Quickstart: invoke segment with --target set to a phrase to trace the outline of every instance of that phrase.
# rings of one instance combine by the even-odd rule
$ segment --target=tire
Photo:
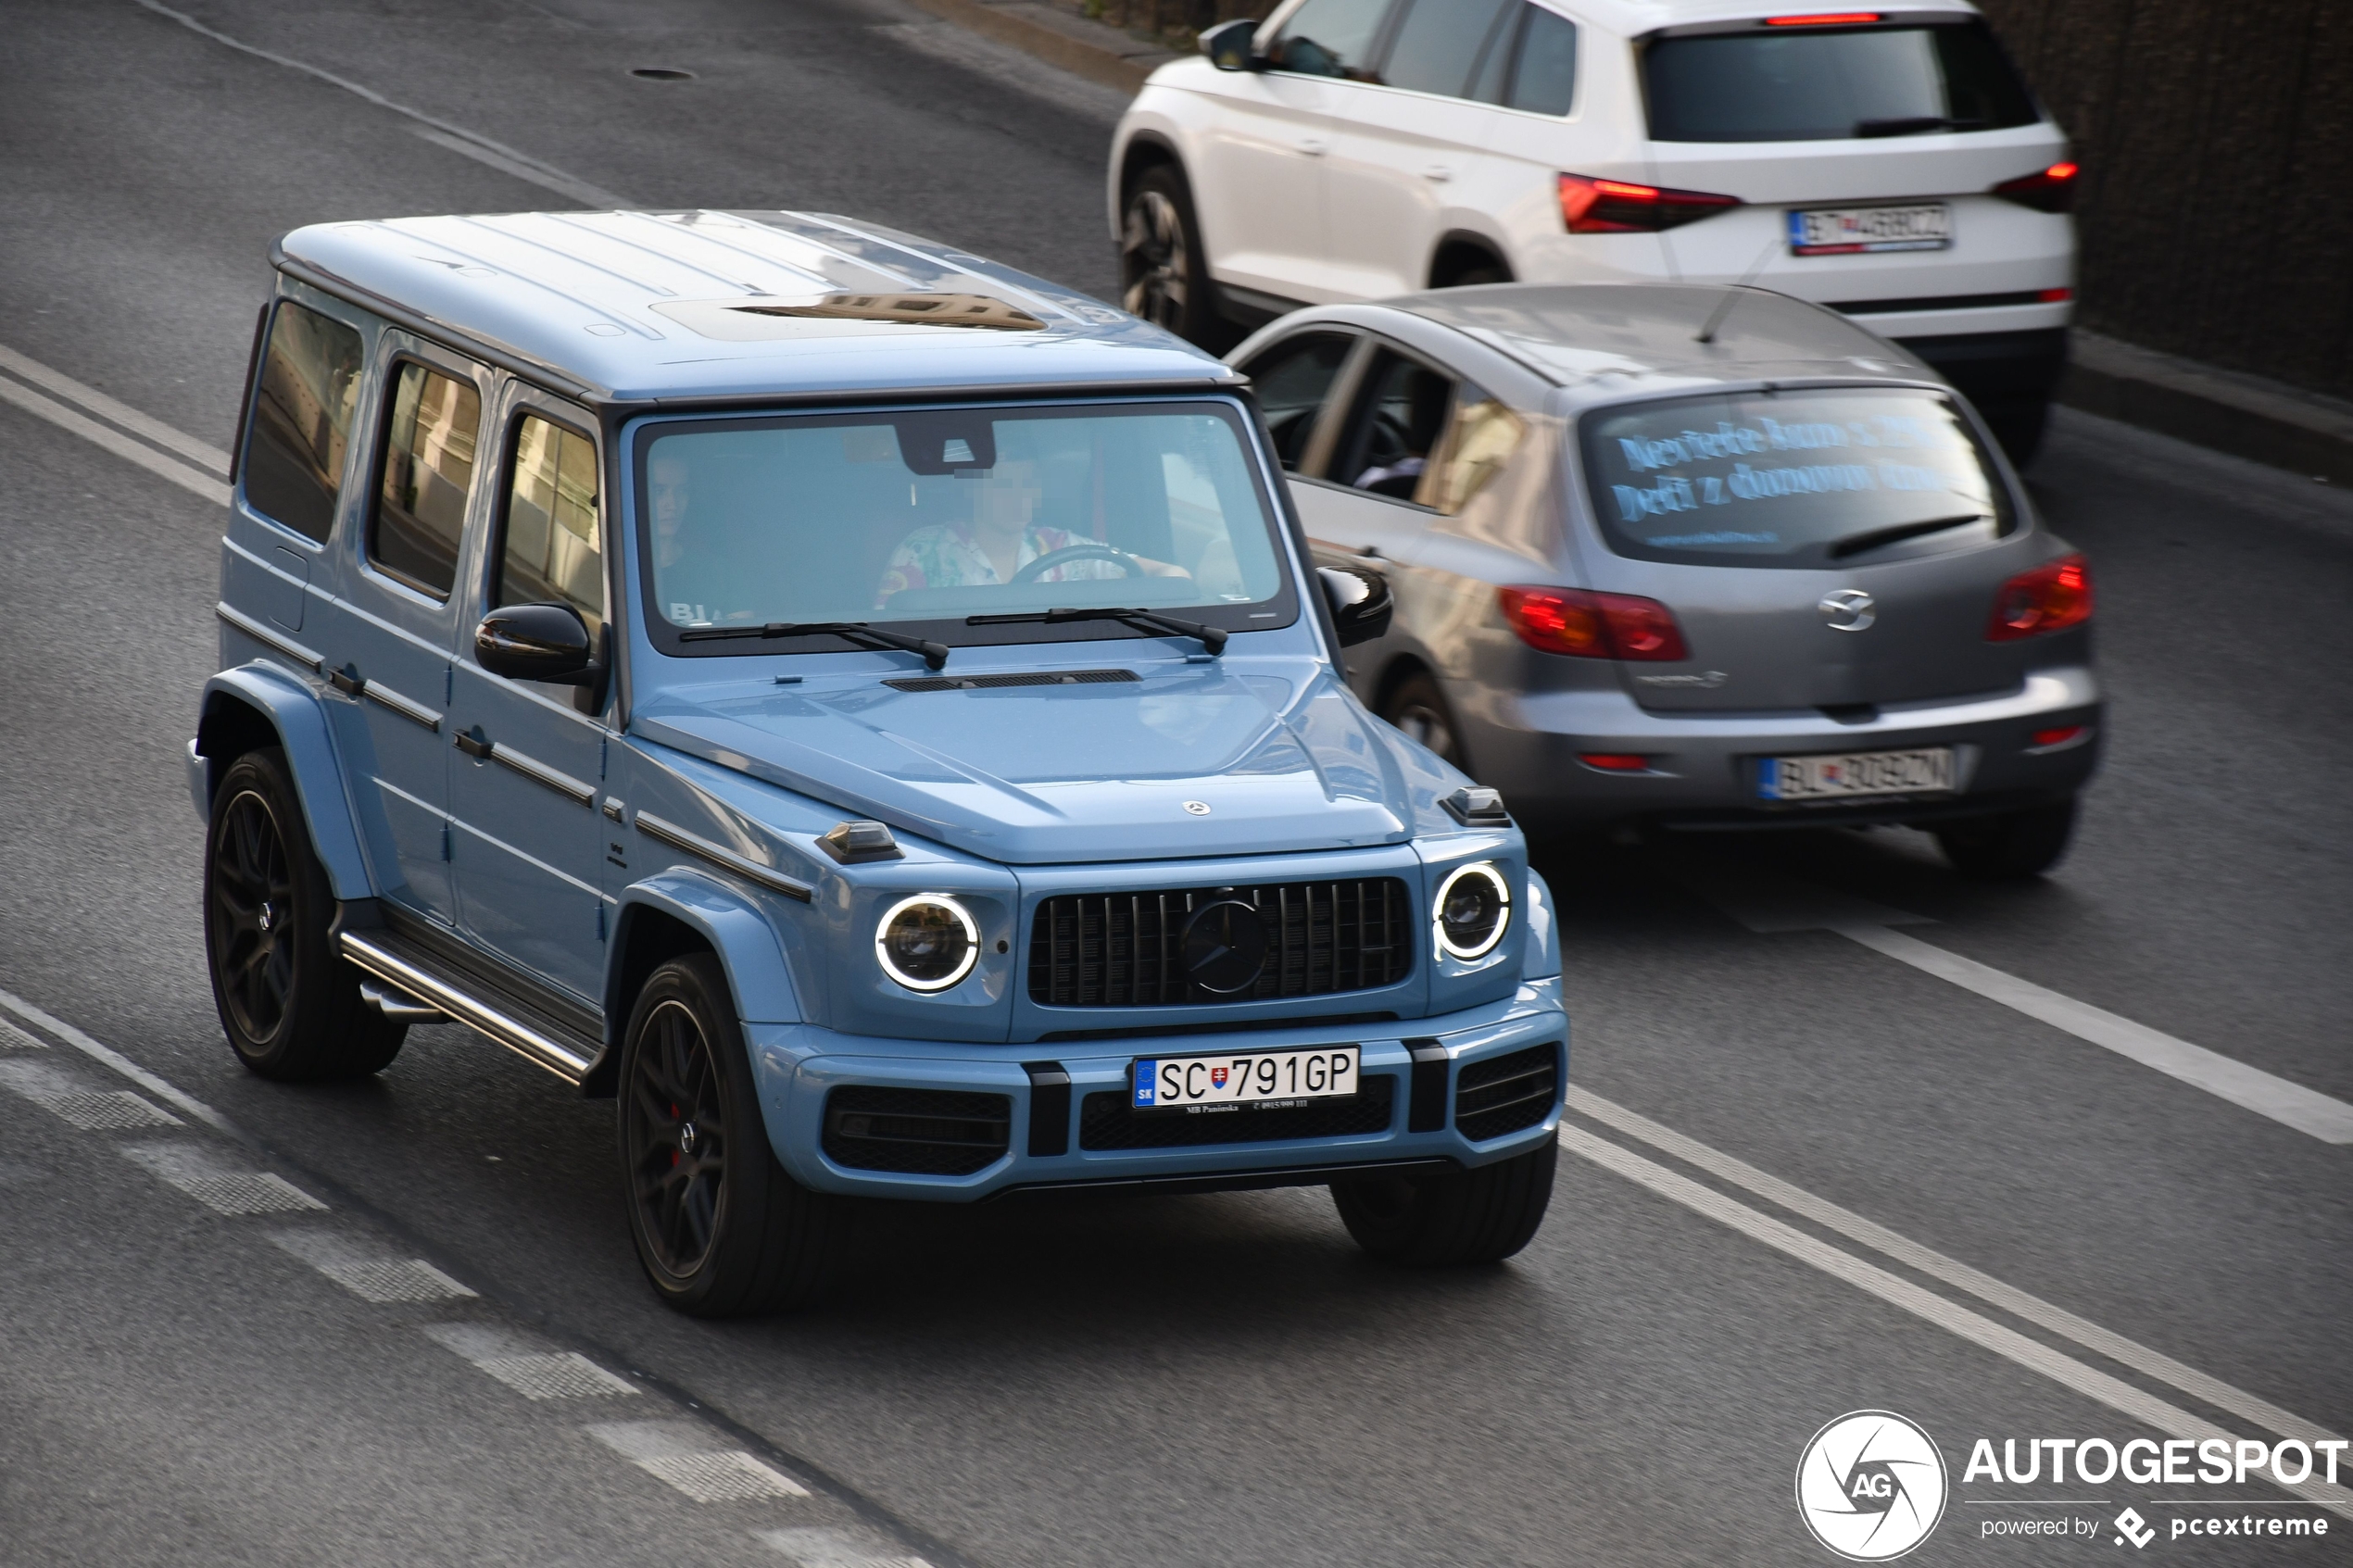
[[[1188,183],[1179,169],[1163,163],[1144,170],[1129,192],[1123,214],[1120,251],[1121,304],[1125,309],[1201,346],[1220,352],[1236,334],[1220,314]]]
[[[1493,1263],[1516,1254],[1533,1238],[1547,1210],[1557,1162],[1558,1142],[1549,1138],[1539,1149],[1486,1166],[1435,1174],[1388,1174],[1330,1184],[1333,1198],[1343,1223],[1358,1245],[1376,1258],[1406,1265],[1434,1267]]]
[[[1400,683],[1383,701],[1380,717],[1464,772],[1470,771],[1458,724],[1437,680],[1427,672],[1416,672]]]
[[[2018,881],[2038,876],[2057,863],[2068,850],[2077,814],[2077,799],[2071,796],[2057,804],[1936,824],[1932,831],[1946,859],[1962,875],[1983,881]]]
[[[283,749],[272,747],[246,752],[230,767],[215,795],[208,830],[203,894],[208,965],[219,1016],[230,1043],[246,1068],[264,1077],[287,1082],[362,1077],[379,1072],[394,1060],[405,1038],[407,1023],[386,1019],[361,997],[361,973],[334,950],[330,932],[336,904],[324,869],[317,858]]]
[[[1489,263],[1466,268],[1436,287],[1453,288],[1505,283],[1513,281],[1509,272],[1499,264]]]
[[[832,1280],[840,1249],[842,1199],[803,1187],[784,1170],[773,1151],[730,989],[715,958],[698,952],[663,963],[648,977],[633,1008],[620,1062],[618,1130],[628,1220],[640,1263],[658,1296],[684,1314],[710,1318],[755,1315],[803,1307],[820,1296]]]

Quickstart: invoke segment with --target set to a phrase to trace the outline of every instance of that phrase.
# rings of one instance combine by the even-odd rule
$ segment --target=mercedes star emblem
[[[1207,803],[1197,800],[1187,800],[1182,803],[1184,811],[1196,816],[1204,816],[1210,814],[1212,809]]]

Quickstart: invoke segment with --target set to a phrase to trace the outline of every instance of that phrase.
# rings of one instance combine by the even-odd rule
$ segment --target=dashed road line
[[[126,1146],[120,1152],[171,1185],[221,1214],[233,1216],[307,1210],[325,1210],[329,1206],[274,1173],[245,1171],[228,1166],[208,1150],[186,1142]]]
[[[1694,890],[1754,933],[1830,930],[1854,942],[2233,1104],[2333,1145],[2353,1144],[2353,1105],[1897,931],[1895,925],[1934,923],[1922,917],[1792,880],[1761,880],[1712,870],[1688,874]]]
[[[189,1116],[240,1142],[252,1142],[223,1115],[82,1031],[5,989],[0,989],[0,1007],[132,1082]]]
[[[226,483],[74,410],[11,379],[0,375],[0,402],[6,402],[87,440],[212,502],[226,506],[232,495]]]
[[[903,1554],[837,1531],[818,1526],[754,1531],[755,1537],[800,1568],[931,1568],[924,1558]]]
[[[45,1042],[0,1018],[0,1048],[12,1049],[46,1049]]]
[[[2219,1424],[2199,1416],[1739,1201],[1573,1123],[1563,1123],[1559,1139],[1564,1148],[1670,1200],[1830,1274],[1955,1336],[2172,1437],[2195,1440],[2233,1438]],[[2273,1478],[2268,1484],[2353,1519],[2353,1488],[2317,1480],[2286,1484]]]
[[[209,471],[214,477],[225,479],[232,466],[230,455],[84,383],[0,344],[0,369],[130,431]]]
[[[107,1131],[182,1125],[181,1120],[130,1091],[94,1091],[68,1073],[44,1062],[0,1060],[0,1084],[84,1131]]]
[[[475,1297],[477,1293],[422,1260],[397,1258],[328,1231],[296,1231],[272,1234],[271,1242],[360,1298],[376,1303],[418,1302]]]
[[[811,1496],[804,1486],[742,1449],[714,1449],[710,1431],[694,1423],[684,1421],[646,1421],[594,1424],[585,1430],[598,1442],[698,1502],[755,1501]]]
[[[566,1399],[631,1397],[640,1394],[636,1386],[577,1353],[554,1350],[518,1335],[488,1325],[471,1323],[447,1323],[425,1325],[421,1332],[515,1391],[535,1401]]]

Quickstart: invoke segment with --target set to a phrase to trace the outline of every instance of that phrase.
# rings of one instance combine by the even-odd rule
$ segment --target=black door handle
[[[459,749],[479,759],[488,759],[493,754],[496,746],[484,733],[480,725],[476,725],[472,730],[456,734],[454,743]]]

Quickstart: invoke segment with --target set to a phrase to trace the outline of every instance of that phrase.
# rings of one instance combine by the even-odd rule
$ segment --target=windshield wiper
[[[1977,513],[1898,525],[1865,532],[1838,541],[1827,551],[1829,558],[1838,559],[1912,538],[1922,536],[1989,519],[1991,514]]]
[[[929,668],[936,671],[943,668],[952,650],[946,645],[877,628],[862,621],[825,621],[802,623],[775,622],[759,626],[689,629],[679,633],[680,642],[744,638],[774,639],[805,635],[830,634],[868,646],[912,652],[921,655]]]
[[[1138,629],[1196,638],[1212,656],[1221,655],[1230,634],[1225,629],[1168,616],[1146,609],[1105,607],[1056,608],[1039,612],[968,616],[967,625],[1039,622],[1051,625],[1090,621],[1115,621]]]

